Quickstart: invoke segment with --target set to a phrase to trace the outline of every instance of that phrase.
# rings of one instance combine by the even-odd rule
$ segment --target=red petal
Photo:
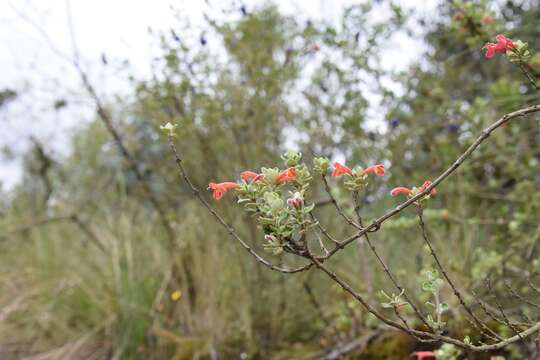
[[[352,170],[346,166],[339,163],[340,162],[335,162],[334,165],[334,169],[332,173],[333,178],[334,177],[338,177],[345,174],[350,175],[352,175]]]
[[[405,187],[397,187],[393,189],[392,188],[391,193],[390,191],[391,196],[396,196],[400,194],[405,194],[407,195],[411,193],[411,190]]]

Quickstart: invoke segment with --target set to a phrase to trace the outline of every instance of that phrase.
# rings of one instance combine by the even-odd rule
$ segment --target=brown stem
[[[324,175],[321,175],[324,185],[325,190],[329,196],[331,201],[338,212],[349,224],[357,229],[361,230],[362,228],[361,226],[356,223],[345,214],[343,210],[339,205],[333,195],[332,195],[330,187],[327,180],[326,175],[322,174]]]
[[[521,70],[531,84],[536,90],[540,91],[540,85],[537,84],[536,81],[535,77],[527,70],[525,65],[521,60],[519,63],[519,66]]]
[[[383,269],[386,275],[399,292],[403,294],[404,299],[408,302],[415,313],[428,329],[434,331],[427,321],[424,315],[415,304],[409,297],[404,289],[397,281],[387,265],[380,255],[371,241],[367,233],[365,233],[364,237],[370,249]],[[359,205],[359,200],[357,192],[353,192],[353,199],[355,203],[355,211],[357,215],[357,219],[360,225],[363,226]]]
[[[335,273],[330,270],[314,257],[310,256],[311,260],[316,267],[323,272],[340,286],[343,290],[347,292],[363,305],[366,310],[384,323],[390,326],[403,331],[413,336],[417,336],[423,339],[431,339],[453,344],[464,349],[478,352],[483,351],[492,351],[500,349],[534,334],[540,330],[540,322],[521,332],[516,335],[493,344],[486,344],[478,346],[458,340],[448,336],[421,331],[413,329],[408,329],[399,323],[385,317],[374,308],[359,294],[353,290],[351,286],[342,279]]]
[[[419,204],[418,209],[418,217],[419,223],[424,241],[429,248],[431,255],[435,261],[438,267],[441,271],[444,277],[450,286],[454,294],[457,298],[462,306],[471,317],[478,326],[483,329],[489,332],[494,336],[500,338],[499,335],[489,328],[485,323],[481,321],[466,303],[463,298],[460,292],[456,287],[453,282],[448,275],[439,258],[429,238],[423,218],[423,211],[421,206]]]

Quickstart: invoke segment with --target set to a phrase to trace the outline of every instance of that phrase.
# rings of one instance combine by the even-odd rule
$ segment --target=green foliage
[[[439,349],[435,351],[435,352],[437,359],[444,360],[457,360],[459,359],[461,355],[461,351],[455,345],[451,344],[443,344]]]
[[[433,302],[429,301],[425,303],[433,308],[433,315],[428,313],[427,320],[428,324],[435,329],[441,332],[447,323],[442,321],[442,314],[449,310],[449,306],[447,303],[441,302],[441,290],[445,283],[436,270],[428,270],[423,273],[425,273],[426,281],[422,283],[422,290],[426,292],[430,293],[433,298]]]

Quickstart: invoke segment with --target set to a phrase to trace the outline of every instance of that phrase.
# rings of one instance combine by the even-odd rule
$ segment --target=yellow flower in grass
[[[182,296],[182,292],[179,290],[177,290],[171,293],[171,300],[174,301],[178,301]]]

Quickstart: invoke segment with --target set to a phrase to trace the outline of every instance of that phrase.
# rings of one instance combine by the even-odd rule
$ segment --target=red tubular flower
[[[492,43],[485,43],[487,44],[483,47],[486,49],[485,57],[488,58],[492,58],[496,53],[496,51],[497,45]]]
[[[352,170],[348,167],[339,163],[340,162],[335,162],[334,165],[334,169],[331,175],[333,177],[339,177],[345,174],[350,175],[348,176],[352,175]]]
[[[245,181],[251,180],[254,181],[258,181],[263,179],[264,177],[264,175],[255,173],[256,172],[250,171],[245,171],[240,174],[241,179]]]
[[[367,168],[364,170],[363,170],[362,174],[367,174],[372,172],[376,174],[377,176],[381,176],[385,174],[385,169],[384,165],[378,164],[380,165],[375,165]]]
[[[277,183],[280,184],[282,183],[294,181],[297,175],[295,167],[290,167],[279,174],[277,178]]]
[[[506,53],[506,51],[514,48],[514,44],[512,40],[508,38],[501,34],[496,36],[496,43],[488,43],[483,47],[487,49],[485,54],[486,58],[492,58],[495,54],[500,53]]]
[[[500,47],[505,49],[506,50],[510,50],[514,48],[514,44],[512,40],[508,38],[501,34],[500,34],[496,36],[497,44]]]
[[[411,193],[411,189],[404,187],[397,187],[393,189],[392,188],[391,193],[390,191],[391,196],[396,196],[400,194],[404,194],[408,195]]]
[[[419,189],[420,192],[423,192],[427,187],[431,186],[432,182],[430,180],[426,180],[423,184]],[[434,187],[432,190],[431,188],[430,194],[431,196],[435,196],[437,193],[436,189]]]
[[[417,351],[419,352],[414,352],[410,355],[413,356],[415,356],[417,360],[423,360],[423,359],[431,357],[436,358],[436,354],[434,352],[430,351]]]
[[[239,188],[240,186],[239,184],[232,182],[228,182],[218,183],[210,182],[208,188],[209,189],[213,190],[213,198],[216,200],[220,200],[226,192],[230,189]]]
[[[390,193],[392,196],[396,196],[400,194],[403,194],[410,195],[412,191],[411,189],[404,187],[397,187],[393,189],[392,189]],[[423,184],[423,185],[418,188],[419,193],[423,192],[427,187],[431,186],[432,182],[430,180],[426,180]],[[429,194],[434,197],[437,193],[436,188],[432,188]]]
[[[488,15],[484,15],[482,18],[482,22],[484,25],[488,25],[492,23],[493,22],[493,18],[492,17]]]
[[[452,20],[458,22],[464,19],[464,17],[462,13],[459,13],[455,14],[452,18]]]

